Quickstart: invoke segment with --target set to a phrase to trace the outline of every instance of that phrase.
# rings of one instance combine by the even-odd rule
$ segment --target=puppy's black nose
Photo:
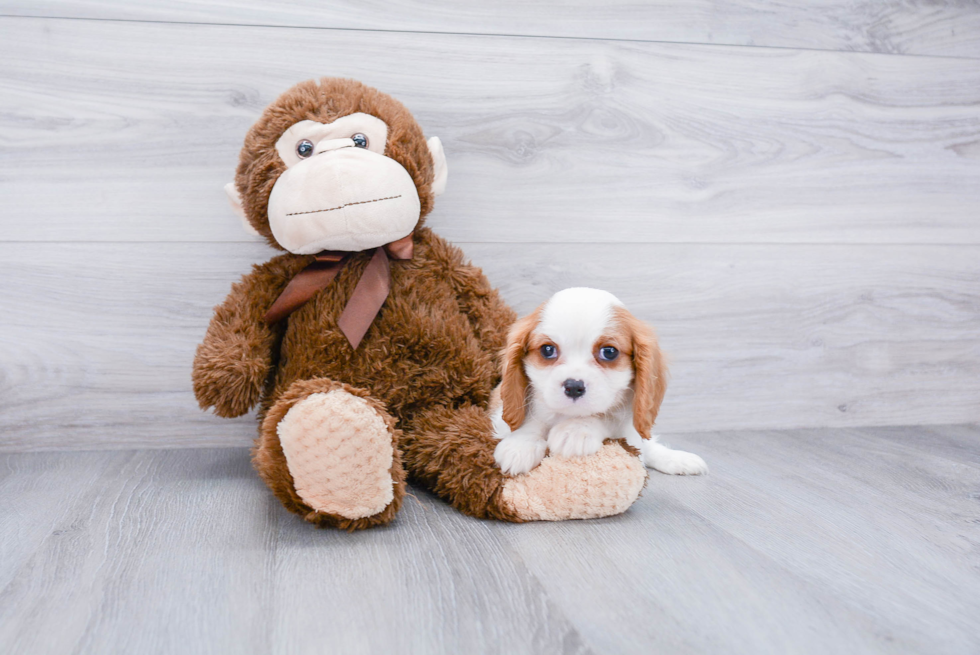
[[[581,380],[576,380],[568,379],[563,382],[563,386],[565,395],[571,398],[576,399],[584,395],[586,390],[586,384]]]

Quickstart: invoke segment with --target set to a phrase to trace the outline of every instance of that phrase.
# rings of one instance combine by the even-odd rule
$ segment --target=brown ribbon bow
[[[414,251],[413,233],[408,236],[375,249],[372,257],[356,286],[338,321],[338,326],[347,338],[353,349],[357,348],[385,301],[390,291],[390,268],[389,257],[400,260],[410,260]],[[335,279],[349,259],[352,252],[336,251],[324,251],[315,255],[315,260],[292,279],[267,312],[264,319],[270,325],[277,322],[299,308]]]

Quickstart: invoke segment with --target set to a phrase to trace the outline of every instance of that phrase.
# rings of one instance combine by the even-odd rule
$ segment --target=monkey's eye
[[[355,133],[351,138],[354,142],[354,146],[361,148],[368,148],[368,140],[367,136],[361,133]]]
[[[314,145],[309,139],[303,139],[296,144],[296,152],[299,157],[303,159],[308,158],[313,154],[314,149]]]
[[[558,354],[557,347],[551,344],[545,344],[540,347],[540,352],[543,358],[548,359],[552,359],[556,358]]]
[[[614,347],[610,346],[606,346],[599,349],[599,359],[606,361],[613,361],[618,357],[619,353],[618,349]]]

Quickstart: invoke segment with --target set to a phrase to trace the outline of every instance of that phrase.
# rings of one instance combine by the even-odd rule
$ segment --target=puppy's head
[[[585,288],[572,288],[559,292],[511,329],[503,356],[503,374],[501,388],[504,421],[515,431],[524,422],[529,385],[533,388],[534,398],[552,412],[565,416],[588,416],[609,411],[627,399],[631,388],[633,392],[633,425],[642,437],[648,438],[666,390],[667,370],[652,329],[629,313],[618,299],[608,292]]]

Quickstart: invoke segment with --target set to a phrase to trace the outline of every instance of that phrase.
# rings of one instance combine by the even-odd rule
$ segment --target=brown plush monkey
[[[538,468],[514,479],[501,474],[494,461],[495,438],[486,409],[499,378],[496,359],[515,316],[477,268],[463,262],[462,253],[422,225],[446,182],[446,162],[438,139],[425,140],[421,129],[403,105],[386,95],[352,80],[326,78],[296,85],[268,107],[246,136],[230,197],[250,227],[285,252],[247,274],[217,309],[194,361],[193,384],[199,404],[226,418],[243,414],[259,403],[261,427],[252,458],[256,469],[285,507],[320,526],[360,529],[389,522],[401,506],[406,473],[470,516],[516,521],[604,516],[624,511],[637,497],[647,474],[636,456],[616,442],[587,458],[546,458]]]

